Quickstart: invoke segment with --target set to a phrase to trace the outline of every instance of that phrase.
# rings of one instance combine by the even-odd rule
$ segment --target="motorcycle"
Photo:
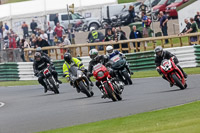
[[[56,81],[54,77],[49,69],[49,65],[48,67],[40,71],[40,73],[42,73],[45,78],[43,80],[47,87],[47,88],[49,91],[53,91],[55,94],[59,94],[59,89],[58,91],[59,85]]]
[[[177,86],[182,90],[187,88],[187,84],[183,74],[181,70],[177,67],[173,60],[173,56],[171,59],[170,57],[170,60],[165,59],[162,61],[160,66],[159,67],[159,68],[166,78],[170,83]]]
[[[129,20],[128,22],[129,16],[129,12],[126,10],[122,10],[120,14],[112,16],[111,18],[103,18],[102,22],[100,23],[102,23],[102,27],[105,28],[108,26],[106,25],[110,25],[112,27],[125,26],[130,24]],[[134,22],[140,22],[141,20],[141,18],[139,16],[135,15],[134,20]]]
[[[79,69],[81,68],[76,69],[78,68],[74,65],[73,64],[70,68],[71,73],[70,74],[70,80],[72,84],[71,85],[77,89],[77,92],[81,92],[85,94],[88,97],[92,97],[94,94],[92,90],[92,85],[91,87],[90,82],[89,80],[85,74],[84,71],[87,71],[84,69]],[[63,75],[64,77],[67,75]]]
[[[96,79],[97,81],[101,83],[102,88],[102,92],[104,93],[106,97],[110,99],[111,97],[112,101],[117,101],[118,99],[118,101],[122,100],[121,93],[120,85],[118,83],[114,78],[112,78],[108,70],[105,66],[100,63],[99,63],[93,67],[93,75]]]
[[[121,57],[120,57],[119,53],[118,55],[116,55],[109,60],[111,61],[109,61],[111,65],[111,67],[114,71],[114,72],[119,79],[124,82],[125,85],[132,84],[131,75],[128,71],[127,68],[127,64],[126,60]]]

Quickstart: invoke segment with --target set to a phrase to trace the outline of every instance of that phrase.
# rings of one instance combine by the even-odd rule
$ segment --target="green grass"
[[[14,3],[19,2],[28,1],[30,0],[8,0],[7,4],[8,3]]]
[[[121,3],[125,3],[136,2],[136,0],[118,0],[119,5]]]
[[[38,81],[32,80],[28,81],[8,81],[0,82],[0,86],[15,86],[30,85],[37,85],[39,84]],[[134,72],[134,76],[133,74],[132,78],[139,78],[154,77],[158,77],[160,76],[157,72],[156,70],[153,70],[149,71],[144,71]],[[197,68],[184,68],[184,71],[188,74],[200,74],[200,67],[195,67]],[[61,78],[60,80],[64,83],[66,83],[67,82],[65,78]],[[95,81],[95,79],[93,78],[90,79],[93,81]]]
[[[92,123],[75,126],[59,129],[47,131],[39,132],[42,133],[199,133],[200,131],[200,101],[199,101],[191,103],[166,109],[155,111],[138,114],[125,117],[118,118],[107,120]]]

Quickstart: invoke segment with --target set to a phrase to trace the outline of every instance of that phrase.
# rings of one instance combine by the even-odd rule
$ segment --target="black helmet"
[[[163,48],[161,46],[157,46],[154,51],[155,51],[156,55],[157,56],[161,56],[162,58],[163,54]]]
[[[68,63],[70,64],[72,61],[72,57],[70,53],[65,53],[64,56],[64,60]]]
[[[41,59],[41,53],[37,52],[36,52],[34,56],[35,61],[40,61]]]
[[[89,55],[91,59],[95,59],[98,55],[98,50],[96,49],[92,49],[89,51]]]
[[[36,52],[40,52],[41,53],[42,52],[42,48],[41,47],[37,47],[36,50]]]

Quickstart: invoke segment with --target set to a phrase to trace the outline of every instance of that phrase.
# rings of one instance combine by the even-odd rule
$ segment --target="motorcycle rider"
[[[71,69],[71,66],[74,64],[78,67],[83,70],[83,72],[87,77],[87,73],[86,73],[87,71],[84,67],[84,66],[79,59],[72,57],[70,53],[65,53],[64,55],[64,59],[65,61],[63,65],[63,72],[65,75],[65,76],[72,86],[73,86],[73,79],[70,78],[70,74],[74,74],[75,73],[73,69]],[[91,86],[93,86],[93,85],[92,81],[88,78]],[[76,87],[76,88],[78,93],[81,91]]]
[[[108,60],[109,60],[115,56],[117,55],[121,55],[119,56],[125,59],[126,58],[125,55],[117,50],[114,50],[112,46],[110,46],[110,45],[106,47],[107,56]],[[126,68],[131,75],[134,73],[132,72],[131,71],[128,64],[126,64]]]
[[[101,64],[105,65],[107,61],[107,57],[103,55],[99,55],[98,52],[98,50],[96,49],[92,49],[89,51],[89,55],[91,59],[90,63],[89,61],[88,72],[88,77],[91,77],[93,74],[92,70],[93,72],[93,66],[97,65],[99,63],[103,63]],[[102,98],[104,98],[107,96],[103,93],[103,89],[100,82],[96,81],[96,85],[100,90],[102,93]]]
[[[59,79],[58,81],[58,73],[54,70],[51,68],[51,64],[52,64],[47,58],[41,55],[41,53],[37,52],[36,52],[34,56],[34,61],[33,65],[34,75],[38,77],[38,82],[44,87],[44,91],[46,94],[47,90],[47,87],[44,81],[42,80],[45,78],[43,74],[39,72],[42,70],[48,67],[48,63],[50,65],[49,67],[49,71],[51,72],[54,77],[57,83],[58,82],[59,84],[63,84],[62,83]]]
[[[155,51],[156,55],[155,60],[155,64],[157,68],[156,68],[159,74],[161,75],[162,73],[160,69],[159,68],[160,64],[161,65],[162,60],[167,59],[169,59],[173,57],[174,59],[173,58],[175,65],[176,63],[176,66],[180,69],[186,79],[187,77],[187,75],[183,70],[178,64],[179,62],[176,56],[171,53],[168,51],[164,51],[162,47],[161,46],[157,46],[154,51]],[[163,75],[162,77],[166,80],[168,79]],[[170,83],[170,87],[171,87],[174,85]]]

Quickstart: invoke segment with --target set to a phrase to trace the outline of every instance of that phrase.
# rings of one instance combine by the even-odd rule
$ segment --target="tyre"
[[[182,90],[185,89],[185,88],[181,81],[176,75],[177,74],[173,74],[172,77],[174,80],[174,81],[178,87]]]
[[[131,85],[132,83],[131,77],[129,76],[128,72],[123,72],[123,74],[125,78],[125,79],[128,83],[129,84]]]
[[[79,83],[79,87],[83,92],[84,93],[88,96],[86,97],[91,97],[91,95],[89,91],[88,92],[88,88],[81,80]]]
[[[94,30],[98,30],[99,29],[99,25],[98,24],[93,22],[94,23],[91,23],[88,30],[90,31],[90,28],[93,27],[96,29]]]
[[[113,101],[117,101],[117,98],[115,94],[112,90],[112,89],[107,82],[106,84],[105,82],[104,86],[108,94],[108,95],[112,100]]]
[[[54,81],[52,77],[50,78],[49,79],[50,84],[51,83],[53,87],[52,90],[53,90],[55,94],[59,94],[58,86],[57,86],[55,81]]]

